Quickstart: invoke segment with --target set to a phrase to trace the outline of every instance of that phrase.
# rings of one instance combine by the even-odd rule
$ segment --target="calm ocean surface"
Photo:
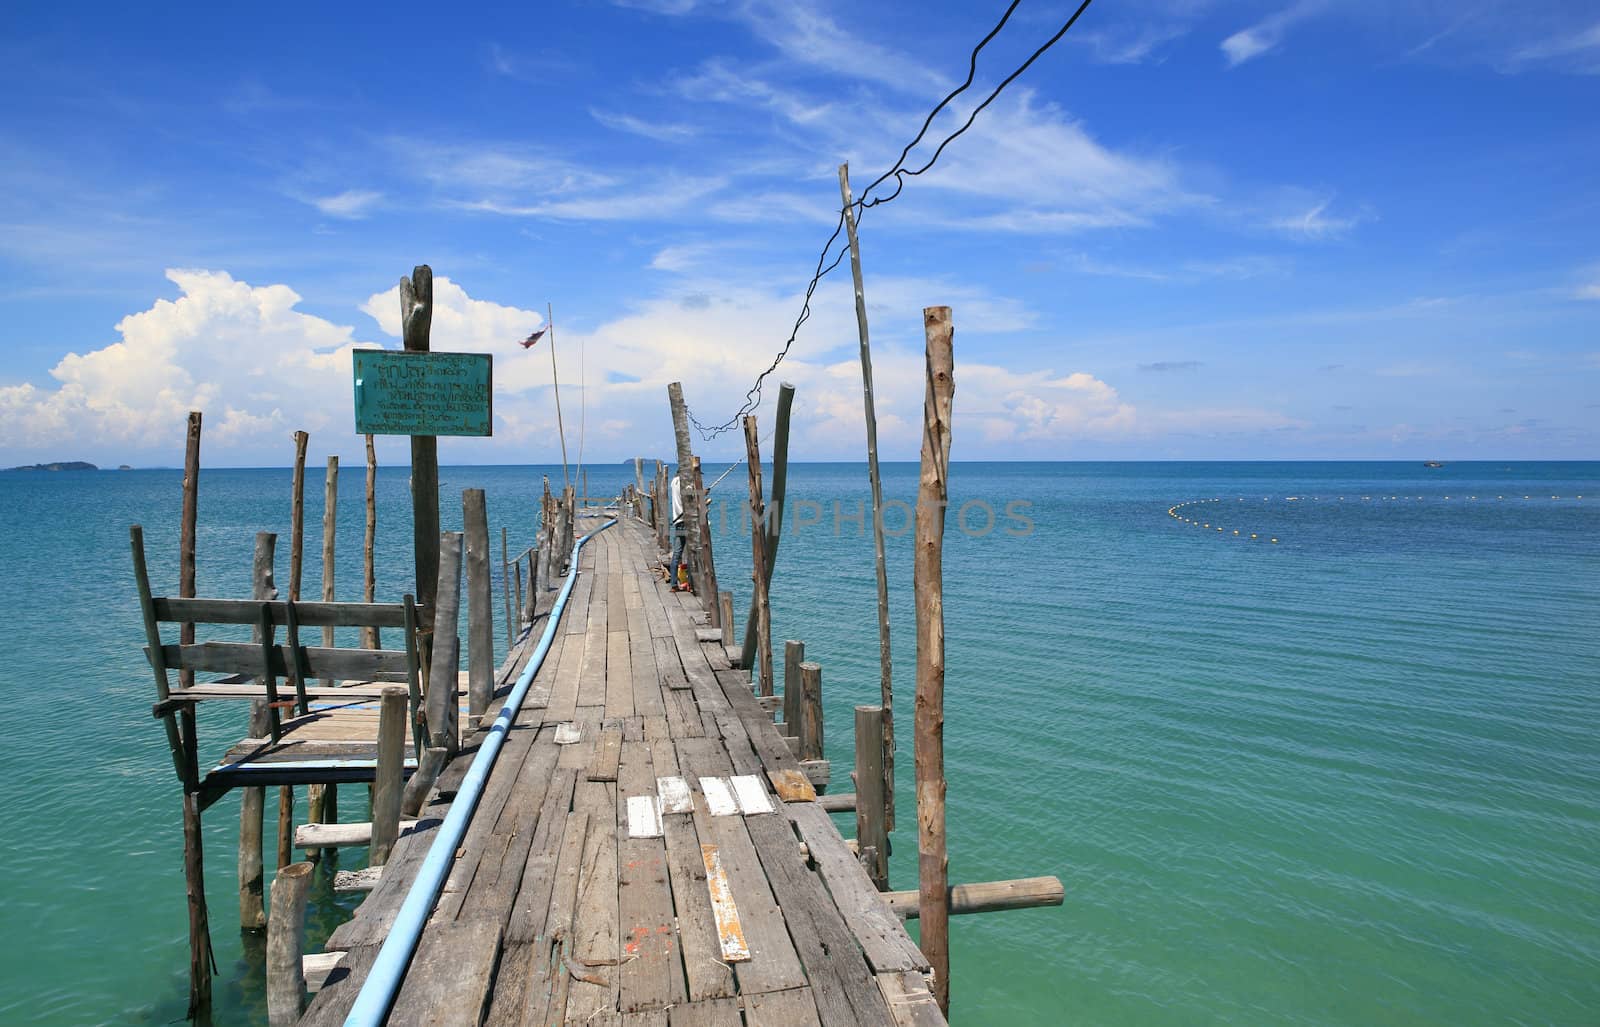
[[[968,503],[965,533],[951,516],[946,545],[947,743],[952,880],[1057,874],[1066,886],[1066,906],[953,921],[952,1019],[959,1024],[1595,1024],[1600,1008],[1600,463],[1457,463],[1432,471],[1413,463],[956,464],[951,505]],[[11,810],[0,833],[0,1022],[171,1023],[185,1012],[187,955],[178,788],[156,723],[128,553],[127,525],[144,523],[157,591],[176,592],[179,471],[0,474],[0,595],[7,617],[0,760]],[[788,520],[774,584],[774,639],[800,638],[823,668],[829,754],[842,781],[852,757],[852,706],[878,695],[872,536],[854,514],[868,490],[861,466],[792,466]],[[279,531],[278,585],[288,583],[289,471],[217,470],[201,474],[199,594],[246,596],[253,533]],[[264,1023],[259,943],[240,941],[234,875],[237,792],[206,814],[208,890],[218,964],[218,1022]],[[901,772],[893,885],[916,886],[910,717],[915,649],[909,537],[890,545]],[[514,551],[530,543],[541,468],[444,468],[444,526],[460,526],[459,489],[486,488],[493,535],[510,525]],[[380,600],[405,593],[410,534],[405,467],[380,472]],[[342,478],[338,594],[359,598],[362,468]],[[748,601],[748,545],[729,522],[715,553],[722,583]],[[321,468],[308,473],[306,596],[320,595]],[[240,733],[242,711],[215,703],[201,711],[202,744],[215,756]],[[313,897],[313,944],[349,914],[324,883]],[[885,466],[886,495],[914,500],[915,465]],[[591,492],[616,492],[632,467],[591,468]],[[742,469],[719,488],[731,503],[745,489]]]

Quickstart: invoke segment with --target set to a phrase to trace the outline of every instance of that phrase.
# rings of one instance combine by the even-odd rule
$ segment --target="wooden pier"
[[[496,1023],[782,1024],[943,1023],[924,979],[928,964],[819,801],[808,776],[745,673],[732,669],[719,633],[707,632],[699,598],[667,590],[652,529],[625,513],[583,547],[575,589],[487,786],[398,994],[388,1022]],[[477,747],[470,735],[460,755],[446,768],[414,828],[398,841],[372,894],[326,946],[341,957],[302,1022],[342,1023]],[[526,632],[496,678],[502,695],[521,671],[543,625]],[[584,517],[580,534],[605,522]]]

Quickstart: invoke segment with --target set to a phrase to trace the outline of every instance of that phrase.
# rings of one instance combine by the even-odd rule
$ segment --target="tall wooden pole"
[[[694,587],[700,587],[700,568],[696,566],[700,553],[698,499],[693,490],[693,459],[686,405],[681,383],[673,382],[668,385],[669,400],[674,429],[677,461],[677,475],[680,484],[686,535],[685,554]],[[670,525],[672,498],[669,494],[666,504],[667,519]],[[669,533],[668,546],[671,542]]]
[[[240,837],[237,865],[241,928],[250,931],[260,931],[266,927],[264,900],[263,836],[265,789],[258,786],[241,788]],[[259,602],[271,601],[278,596],[273,577],[276,535],[269,532],[257,532],[252,567],[252,598]],[[249,731],[251,737],[265,737],[270,729],[265,700],[253,701]],[[261,628],[255,627],[253,642],[262,643]]]
[[[759,650],[759,695],[768,696],[774,695],[773,663],[771,643],[770,618],[767,590],[767,572],[768,564],[765,545],[765,506],[762,495],[762,479],[756,416],[747,414],[743,420],[747,450],[752,538],[753,581]]]
[[[926,384],[923,438],[915,529],[914,584],[916,596],[917,650],[914,747],[918,826],[920,945],[933,970],[932,991],[947,1017],[950,1001],[948,860],[945,823],[946,782],[943,756],[945,649],[942,585],[942,549],[947,499],[953,391],[953,328],[949,306],[924,309],[926,345]]]
[[[485,495],[483,489],[467,489],[462,492],[468,624],[468,678],[469,726],[475,729],[481,716],[487,712],[494,685],[492,602],[489,565],[489,537]]]
[[[303,564],[304,506],[304,477],[309,435],[304,430],[294,432],[295,456],[292,483],[290,574],[289,578],[288,599],[292,602],[300,602]],[[281,785],[278,792],[278,830],[276,867],[280,869],[293,862],[294,802],[294,790],[292,785]]]
[[[552,381],[558,424],[558,432],[562,454],[564,485],[571,485],[571,478],[568,468],[568,461],[559,396],[559,388],[555,346],[555,335],[553,321],[553,306],[547,302],[547,326],[552,367]]]
[[[711,533],[709,527],[709,496],[704,484],[700,457],[696,456],[692,460],[693,465],[692,478],[696,505],[692,514],[697,515],[698,531],[700,542],[699,563],[703,580],[694,584],[697,596],[708,613],[709,626],[720,627],[720,611],[718,607],[718,589]]]
[[[365,439],[366,458],[364,560],[363,597],[366,603],[375,603],[375,556],[376,510],[375,499],[377,467],[373,434],[366,434]],[[378,627],[363,627],[362,634],[364,648],[375,649],[382,647]]]
[[[412,435],[411,440],[411,487],[413,511],[414,557],[417,602],[421,605],[421,634],[431,635],[438,575],[440,523],[438,485],[437,439],[433,436]],[[405,351],[426,353],[430,350],[431,321],[433,310],[433,276],[429,265],[415,266],[411,277],[400,279],[403,343]]]
[[[322,601],[333,603],[336,597],[336,573],[335,556],[339,460],[338,456],[328,456],[325,475],[325,498],[323,519],[322,572]],[[332,648],[335,643],[333,626],[324,626],[322,633],[323,647]],[[335,684],[330,680],[323,680],[325,686]]]
[[[785,382],[780,385],[773,440],[772,471],[772,483],[764,541],[766,561],[764,573],[763,592],[769,594],[781,533],[785,497],[788,441],[791,409],[795,390],[792,384]],[[752,596],[750,612],[747,616],[740,667],[753,667],[756,656],[755,606],[756,598]]]
[[[185,876],[190,946],[190,1018],[209,1010],[212,994],[211,979],[214,965],[204,884],[202,830],[196,768],[197,758],[197,737],[194,704],[184,704],[180,714],[184,772],[183,821],[185,840]],[[200,411],[191,411],[188,415],[180,533],[180,597],[195,596],[198,480],[202,418]],[[184,623],[180,628],[180,643],[194,642],[194,623]],[[193,671],[180,671],[180,687],[193,684]]]
[[[839,181],[850,250],[862,369],[869,480],[871,491],[878,603],[880,648],[880,685],[884,739],[884,764],[887,830],[892,831],[895,825],[894,775],[895,757],[894,718],[887,573],[884,532],[882,491],[878,463],[876,425],[869,336],[861,263],[847,163],[839,167]]]

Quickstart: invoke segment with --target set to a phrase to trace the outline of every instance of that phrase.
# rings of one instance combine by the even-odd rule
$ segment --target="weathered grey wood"
[[[709,526],[709,497],[704,484],[700,456],[692,457],[692,474],[695,505],[692,509],[686,505],[686,515],[698,514],[700,555],[699,559],[704,582],[695,582],[694,591],[701,606],[709,616],[711,626],[718,626],[719,612],[717,608],[718,581],[716,572],[712,538]]]
[[[378,733],[378,763],[372,791],[372,836],[369,861],[373,866],[386,864],[399,831],[407,722],[407,696],[404,689],[396,687],[386,690],[382,696]]]
[[[375,588],[376,484],[376,462],[374,436],[368,433],[365,437],[366,465],[365,492],[365,516],[363,568],[363,598],[366,603],[374,602],[376,592]],[[380,632],[376,626],[362,628],[362,644],[365,648],[376,649],[381,647]],[[408,645],[414,644],[414,639],[408,639]]]
[[[823,809],[829,812],[854,812],[857,807],[857,798],[855,793],[830,793],[826,795],[818,796],[816,800]]]
[[[305,910],[314,865],[309,862],[299,862],[280,868],[272,883],[270,912],[267,931],[266,982],[268,1021],[274,1027],[296,1024],[305,1008],[305,982],[302,960],[305,936]]]
[[[783,719],[782,730],[787,735],[798,738],[802,689],[800,673],[800,667],[804,660],[804,642],[796,640],[785,640],[785,670],[783,694]]]
[[[724,998],[711,998],[685,1003],[675,1004],[668,1012],[668,1027],[744,1027],[738,998],[728,997]]]
[[[438,552],[439,579],[435,591],[438,608],[433,622],[434,640],[426,703],[428,731],[431,745],[445,748],[451,756],[458,750],[459,741],[456,725],[458,714],[459,621],[462,551],[462,533],[446,532],[441,535]]]
[[[761,695],[773,695],[774,679],[768,594],[768,562],[766,554],[765,505],[762,493],[762,481],[757,422],[754,414],[744,417],[744,430],[746,442],[750,509],[752,521],[752,582],[757,635],[756,663],[758,687]]]
[[[895,746],[889,611],[882,491],[878,464],[876,423],[868,322],[864,294],[863,275],[847,163],[839,167],[839,181],[850,252],[861,357],[869,479],[872,495],[872,510],[880,644],[880,687],[885,737],[884,745],[885,795],[887,804],[887,824],[890,831],[894,830],[894,772]]]
[[[386,1023],[391,1027],[420,1027],[424,1025],[479,1023],[487,1007],[502,935],[501,923],[489,920],[469,920],[429,924],[423,933]]]
[[[790,418],[795,389],[792,384],[785,382],[780,385],[773,439],[772,483],[766,527],[765,546],[766,562],[764,585],[769,592],[780,541],[785,500],[788,442]],[[754,611],[755,597],[752,596],[750,612],[747,616],[743,644],[737,666],[749,668],[754,664],[756,641]]]
[[[948,862],[945,817],[946,783],[943,752],[945,651],[942,580],[942,550],[947,500],[953,390],[953,329],[950,307],[925,307],[926,381],[923,436],[915,529],[914,584],[916,595],[917,657],[915,713],[915,771],[917,803],[921,946],[933,970],[931,989],[942,1013],[948,1015],[950,1002]]]
[[[326,603],[334,603],[336,596],[335,547],[339,460],[338,456],[329,456],[326,466],[322,556],[322,600]],[[335,643],[334,627],[323,626],[322,643],[324,648],[332,648]],[[338,684],[336,680],[323,679],[323,685],[328,686]]]
[[[664,837],[658,836],[647,838],[625,837],[619,843],[618,905],[623,947],[619,976],[620,1009],[625,1012],[667,1007],[687,997],[687,985],[681,961]],[[627,741],[623,746],[617,777],[618,796],[644,797],[652,804],[656,780],[649,742]],[[619,800],[619,828],[626,829],[626,804]]]
[[[357,681],[378,680],[404,682],[407,678],[407,653],[400,651],[386,650],[338,649],[302,646],[292,652],[289,645],[263,647],[253,643],[199,642],[189,646],[164,646],[162,655],[167,666],[181,666],[199,671],[241,675],[257,675],[265,673],[264,661],[270,659],[270,671],[275,676],[292,677],[297,668],[307,677],[331,677]]]
[[[731,592],[725,590],[720,593],[720,640],[724,647],[731,647],[733,643],[734,632],[733,607],[733,596]]]
[[[820,1027],[817,1005],[814,1001],[815,989],[811,987],[802,987],[784,991],[745,995],[742,1000],[744,1006],[746,1027]]]
[[[818,664],[807,661],[799,664],[800,695],[799,700],[799,718],[800,758],[802,762],[822,759],[824,752],[823,710],[821,692],[821,670]]]
[[[182,486],[182,503],[180,529],[180,569],[179,596],[190,597],[196,595],[196,550],[198,484],[202,415],[200,411],[191,411],[188,416],[185,455],[185,471]],[[195,625],[191,622],[180,624],[180,644],[193,643],[195,636]],[[188,687],[194,683],[194,671],[180,670],[179,687]]]
[[[435,612],[435,589],[440,579],[440,530],[438,484],[437,440],[434,436],[412,435],[411,440],[411,486],[416,594],[423,616],[422,631],[431,631]],[[418,265],[409,278],[401,277],[400,284],[403,347],[407,352],[429,352],[433,306],[433,275],[429,265]]]
[[[447,752],[443,747],[424,747],[417,769],[408,781],[402,794],[401,815],[405,817],[415,817],[425,801],[429,791],[437,780],[446,762]]]
[[[509,554],[508,528],[502,525],[502,586],[508,650],[515,642],[519,625],[518,618],[524,609],[521,564],[520,554],[516,566],[515,589],[516,601],[514,609],[512,602],[512,567]]]
[[[296,846],[304,849],[367,846],[372,844],[374,826],[371,821],[330,824],[307,823],[297,826],[294,836]],[[416,828],[418,820],[399,820],[396,838],[403,837]]]
[[[158,620],[164,622],[188,620],[207,624],[257,624],[263,605],[267,609],[269,622],[275,626],[287,625],[289,604],[282,601],[268,602],[206,598],[152,597],[153,609]],[[294,614],[300,626],[358,626],[369,625],[399,627],[404,626],[404,606],[400,603],[343,603],[297,602],[294,606]],[[275,587],[271,595],[278,595]]]
[[[265,788],[248,786],[241,791],[240,832],[237,868],[241,930],[262,931],[266,926],[263,844]],[[252,566],[252,595],[257,602],[266,602],[276,597],[276,589],[273,577],[276,534],[258,531],[255,538]],[[263,737],[271,728],[264,698],[252,702],[249,730],[253,737]],[[254,632],[258,637],[262,631],[258,626]]]
[[[352,871],[336,870],[333,883],[333,891],[343,893],[369,893],[375,889],[380,881],[385,867],[366,867]]]
[[[208,1010],[211,1002],[211,974],[215,961],[210,937],[204,882],[202,829],[199,796],[189,791],[183,797],[185,882],[190,940],[190,994],[191,1018]],[[192,714],[184,721],[185,747],[192,752],[195,746],[194,718]]]
[[[693,470],[693,458],[687,409],[681,383],[673,382],[668,385],[669,402],[674,431],[677,465],[677,474],[684,512],[684,529],[686,534],[685,559],[688,563],[692,582],[696,588],[702,588],[701,571],[697,565],[701,554],[699,518],[695,515],[699,495],[694,491]],[[671,520],[669,504],[667,520]]]
[[[129,527],[130,545],[137,590],[147,641],[147,655],[152,670],[158,701],[164,705],[171,693],[168,669],[161,640],[155,602],[151,594],[141,524]],[[188,789],[193,787],[175,713],[167,708],[161,715],[176,774]]]
[[[306,989],[313,994],[321,990],[329,977],[344,961],[347,953],[339,952],[306,954],[302,959],[303,975]],[[339,890],[336,874],[335,891]]]
[[[886,825],[882,767],[882,708],[874,705],[857,705],[855,709],[855,726],[856,836],[866,858],[868,875],[878,891],[888,891],[888,875],[889,840]]]
[[[203,875],[199,807],[195,799],[191,824],[189,811],[198,776],[195,712],[192,706],[179,711],[182,746],[181,775],[185,784],[185,866],[190,938],[190,1016],[209,1009],[211,998],[211,972],[213,964]],[[180,536],[180,596],[195,595],[195,553],[201,425],[201,412],[191,411],[188,418]],[[194,639],[194,624],[187,623],[180,626],[180,642]],[[193,673],[180,670],[180,686],[193,683]]]
[[[966,914],[1063,905],[1064,887],[1058,878],[1051,876],[1035,877],[949,886],[948,907],[950,915]],[[916,918],[920,912],[920,892],[915,890],[885,892],[884,896],[895,913],[905,919]]]
[[[465,545],[465,571],[468,606],[468,709],[473,727],[487,710],[493,687],[493,619],[489,564],[489,535],[484,491],[480,489],[467,489],[462,492]]]
[[[622,732],[617,729],[605,729],[601,733],[587,771],[587,778],[591,781],[616,781],[618,776],[618,768],[623,746]]]
[[[278,794],[278,826],[276,867],[280,870],[289,865],[293,860],[293,838],[296,824],[294,811],[295,801],[293,785],[281,785]]]
[[[784,811],[793,820],[809,850],[809,856],[874,972],[927,969],[927,961],[879,892],[875,890],[858,862],[834,827],[829,815],[814,803],[793,803],[785,806]]]
[[[946,1021],[928,987],[926,979],[922,973],[911,971],[878,974],[876,980],[888,1005],[891,1022],[898,1027],[943,1027]]]
[[[294,433],[295,457],[292,481],[291,508],[291,546],[288,600],[298,603],[301,598],[301,591],[303,564],[304,522],[304,477],[309,435],[304,431],[298,430]]]

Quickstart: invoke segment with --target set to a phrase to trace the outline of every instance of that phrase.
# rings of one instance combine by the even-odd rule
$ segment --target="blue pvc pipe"
[[[420,938],[420,934],[434,906],[506,736],[551,645],[563,611],[578,576],[579,553],[587,540],[617,523],[614,518],[574,542],[569,573],[551,611],[537,647],[483,741],[434,840],[345,1021],[345,1027],[378,1027],[386,1020]]]

